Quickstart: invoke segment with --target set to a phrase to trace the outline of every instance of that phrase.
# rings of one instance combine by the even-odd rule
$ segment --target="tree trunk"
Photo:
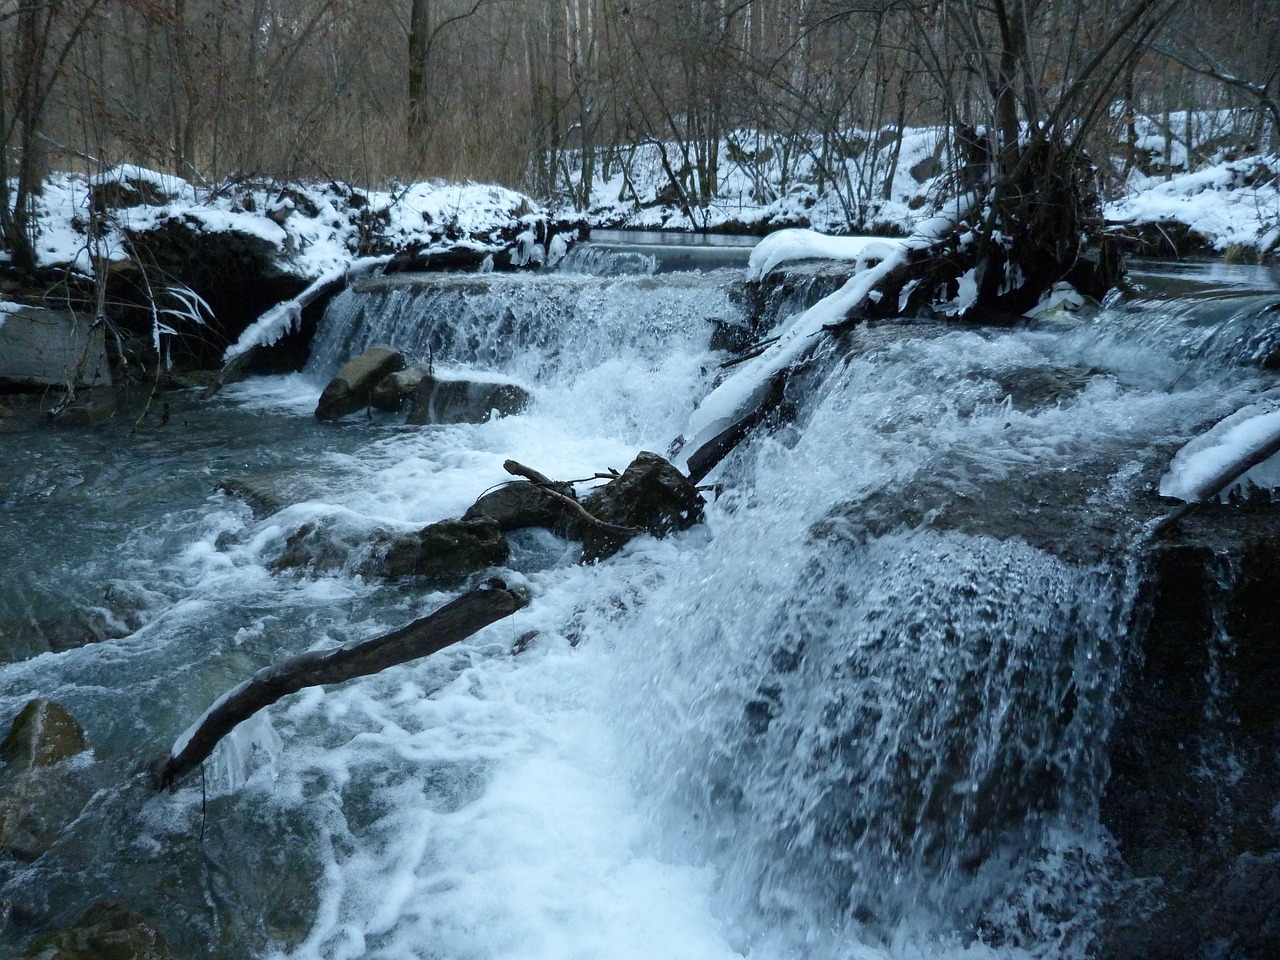
[[[407,76],[408,116],[408,135],[411,142],[418,142],[426,130],[426,65],[430,32],[430,0],[411,0],[410,21],[408,40],[408,72]]]
[[[287,695],[307,687],[339,683],[378,672],[389,667],[427,656],[474,634],[487,625],[512,614],[528,604],[528,595],[494,578],[481,587],[463,594],[430,614],[390,633],[333,649],[303,653],[261,670],[217,700],[191,731],[178,739],[167,758],[156,764],[155,779],[156,789],[171,788],[180,778],[201,764],[212,752],[219,741],[254,713]]]

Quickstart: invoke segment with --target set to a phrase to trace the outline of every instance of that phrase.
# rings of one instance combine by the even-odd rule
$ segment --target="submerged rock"
[[[89,909],[71,929],[40,937],[25,954],[20,955],[16,960],[172,960],[173,955],[161,934],[145,920],[119,905],[99,903]]]
[[[417,385],[407,420],[411,424],[483,423],[495,412],[500,416],[509,416],[521,412],[531,400],[531,395],[525,388],[511,381],[495,379],[486,380],[438,374],[421,377]]]
[[[6,775],[30,771],[34,768],[52,766],[81,753],[87,748],[83,730],[70,712],[56,702],[41,698],[30,701],[13,721],[9,733],[0,745],[0,760],[4,760]]]
[[[608,523],[648,533],[660,538],[672,532],[689,528],[702,520],[705,503],[695,484],[664,458],[652,452],[642,451],[618,478],[582,497],[582,506],[593,516]],[[583,559],[589,562],[607,557],[618,551],[631,537],[583,524]]]
[[[370,571],[389,578],[396,578],[414,575],[441,578],[457,578],[505,562],[509,554],[509,547],[497,523],[488,516],[470,519],[442,521],[428,525],[415,533],[385,538],[375,551]]]
[[[36,699],[29,702],[15,719],[8,734],[0,747],[0,759],[5,763],[0,775],[0,851],[9,856],[28,861],[37,859],[49,848],[64,828],[75,819],[90,795],[90,790],[67,762],[85,752],[86,742],[82,728],[68,711],[53,701]]]
[[[376,384],[389,374],[404,369],[404,359],[400,352],[385,346],[374,346],[344,365],[322,393],[315,412],[317,418],[323,420],[335,420],[369,406],[371,393]]]

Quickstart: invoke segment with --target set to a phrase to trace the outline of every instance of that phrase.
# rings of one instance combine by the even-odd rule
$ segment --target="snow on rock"
[[[124,189],[115,197],[134,200],[138,203],[155,203],[157,197],[171,200],[186,197],[194,200],[194,190],[190,184],[178,177],[130,164],[123,164],[88,178],[88,185],[92,190],[116,186]]]
[[[1245,493],[1251,486],[1272,491],[1280,486],[1280,411],[1274,401],[1251,405],[1222,420],[1205,433],[1186,444],[1174,457],[1167,472],[1161,479],[1159,489],[1160,495],[1190,502],[1199,502],[1216,496],[1226,498],[1236,492]],[[1255,465],[1245,470],[1252,461]]]
[[[500,186],[435,182],[417,183],[391,190],[361,190],[341,184],[282,184],[268,180],[233,182],[211,188],[197,187],[177,177],[126,164],[97,175],[56,174],[47,179],[42,196],[36,197],[39,232],[35,249],[41,266],[69,265],[88,276],[96,259],[119,261],[131,258],[134,239],[177,223],[199,234],[238,233],[264,242],[275,251],[280,271],[307,280],[319,279],[335,269],[343,269],[362,253],[388,253],[407,248],[448,250],[463,244],[484,253],[504,250],[512,234],[534,228],[548,215],[524,194]],[[92,208],[101,228],[97,236],[89,230]]]

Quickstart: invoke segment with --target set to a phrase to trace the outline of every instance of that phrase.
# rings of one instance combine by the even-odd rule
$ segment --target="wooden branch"
[[[534,469],[508,458],[503,464],[504,470],[512,475],[526,479],[540,486],[551,487],[559,487],[565,485],[552,480]]]
[[[554,481],[534,469],[513,460],[506,460],[503,468],[512,475],[528,479],[566,507],[581,521],[604,532],[618,536],[630,538],[645,533],[644,529],[618,525],[599,519],[585,509],[577,499],[561,491],[567,484]],[[595,474],[598,478],[615,479],[612,475]]]
[[[155,766],[155,788],[172,788],[176,781],[201,764],[228,733],[259,710],[289,694],[308,687],[338,683],[379,672],[383,669],[432,654],[469,636],[526,606],[530,599],[524,591],[511,588],[495,577],[477,589],[468,591],[428,615],[389,633],[327,650],[309,651],[264,668],[219,698],[189,732],[179,738],[164,761]]]

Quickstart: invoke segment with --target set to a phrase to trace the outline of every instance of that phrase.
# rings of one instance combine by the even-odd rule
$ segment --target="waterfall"
[[[714,320],[740,318],[741,308],[731,302],[724,277],[689,274],[662,278],[619,276],[492,274],[484,275],[399,275],[358,284],[334,298],[317,333],[306,371],[318,377],[330,376],[344,362],[375,343],[392,345],[413,359],[499,370],[535,382],[572,377],[613,357],[658,358],[675,350],[704,348]]]
[[[447,588],[416,581],[382,582],[342,564],[283,570],[275,564],[293,533],[332,520],[337,551],[365,549],[370,532],[457,517],[517,459],[563,480],[624,466],[640,449],[663,451],[720,374],[714,328],[745,328],[750,298],[738,274],[574,274],[384,277],[356,285],[329,304],[305,373],[229,384],[211,405],[175,398],[167,432],[86,441],[64,430],[0,469],[8,529],[44,581],[21,581],[19,602],[46,617],[58,598],[101,604],[97,591],[61,589],[78,581],[109,584],[114,639],[7,665],[0,677],[0,708],[11,717],[36,690],[82,717],[94,749],[90,797],[47,851],[0,876],[0,897],[24,923],[0,928],[0,952],[70,923],[96,900],[119,896],[162,928],[171,945],[221,958],[448,958],[752,960],[1083,960],[1118,898],[1117,850],[1102,817],[1123,688],[1132,675],[1146,537],[1163,509],[1152,491],[1172,452],[1199,429],[1271,387],[1240,353],[1184,340],[1196,326],[1184,304],[1115,305],[1070,329],[979,330],[940,323],[871,323],[829,338],[792,382],[781,410],[717,467],[703,525],[661,541],[641,537],[605,563],[579,565],[573,544],[538,530],[514,535],[507,576],[529,586],[530,607],[441,654],[370,677],[285,698],[229,745],[224,768],[169,795],[151,795],[135,772],[225,689],[282,657],[382,633],[445,602]],[[391,415],[319,425],[309,414],[321,385],[350,357],[379,342],[418,360],[503,374],[529,385],[535,400],[521,415],[475,423],[411,428]],[[1212,343],[1264,335],[1271,313],[1236,296]],[[248,473],[278,498],[256,512],[212,486]],[[766,325],[814,295],[806,279],[778,299]]]

